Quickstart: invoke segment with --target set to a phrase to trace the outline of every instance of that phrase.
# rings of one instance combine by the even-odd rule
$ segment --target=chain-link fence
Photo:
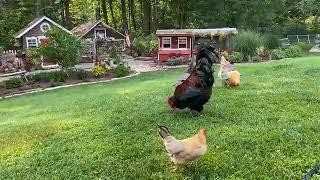
[[[303,42],[311,44],[312,42],[312,44],[317,43],[319,43],[320,38],[320,34],[312,34],[308,35],[288,35],[287,38],[283,39],[280,40],[283,41],[287,41],[291,44]]]

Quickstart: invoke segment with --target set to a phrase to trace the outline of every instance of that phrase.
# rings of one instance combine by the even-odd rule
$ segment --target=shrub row
[[[29,80],[30,79],[37,82],[52,82],[50,81],[57,82],[64,82],[66,80],[67,76],[67,74],[65,72],[61,71],[55,71],[51,72],[43,72],[39,73],[29,76]]]
[[[305,43],[297,43],[299,44],[283,47],[282,48],[278,36],[270,34],[266,34],[262,35],[256,32],[250,31],[242,31],[236,36],[235,41],[235,52],[229,55],[229,60],[233,62],[254,61],[252,62],[272,59],[293,58],[302,56],[305,52],[309,51],[313,46],[313,44]]]
[[[8,89],[11,89],[21,87],[23,85],[23,81],[19,78],[13,78],[11,79],[10,79],[4,82],[5,83],[5,87]]]
[[[270,50],[261,48],[258,49],[256,55],[251,58],[252,61],[255,62],[263,61],[271,59],[276,60],[280,59],[287,58],[301,57],[304,53],[303,49],[298,45],[294,45],[283,48],[279,48]],[[230,62],[238,63],[246,61],[248,59],[246,59],[244,54],[240,52],[234,52],[227,56]]]

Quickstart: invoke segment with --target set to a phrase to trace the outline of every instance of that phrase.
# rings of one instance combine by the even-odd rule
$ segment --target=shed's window
[[[185,37],[180,37],[179,36],[178,41],[179,48],[187,48],[187,38]]]
[[[171,46],[171,37],[163,37],[163,48],[170,48]]]
[[[29,37],[31,38],[26,38],[27,44],[27,48],[33,48],[38,47],[38,41],[36,37]]]
[[[45,33],[46,32],[50,29],[50,25],[47,23],[42,23],[40,27],[41,31]]]
[[[96,29],[95,32],[95,38],[102,38],[100,39],[106,38],[106,29]]]

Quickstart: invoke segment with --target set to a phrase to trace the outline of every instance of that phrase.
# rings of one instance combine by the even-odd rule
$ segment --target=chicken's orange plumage
[[[206,129],[204,128],[200,129],[199,133],[189,138],[181,140],[179,140],[174,137],[169,133],[168,129],[164,126],[158,126],[158,132],[164,143],[166,150],[172,161],[176,164],[184,164],[190,161],[199,159],[206,152],[207,148],[207,140]]]
[[[224,83],[230,87],[236,87],[240,86],[240,73],[237,71],[236,71],[234,66],[222,56],[220,64],[219,78],[220,77]]]

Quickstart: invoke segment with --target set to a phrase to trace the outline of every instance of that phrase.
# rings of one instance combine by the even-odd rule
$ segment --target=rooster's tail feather
[[[167,127],[158,125],[158,132],[161,138],[164,139],[169,136],[170,136],[170,135],[169,131]]]

